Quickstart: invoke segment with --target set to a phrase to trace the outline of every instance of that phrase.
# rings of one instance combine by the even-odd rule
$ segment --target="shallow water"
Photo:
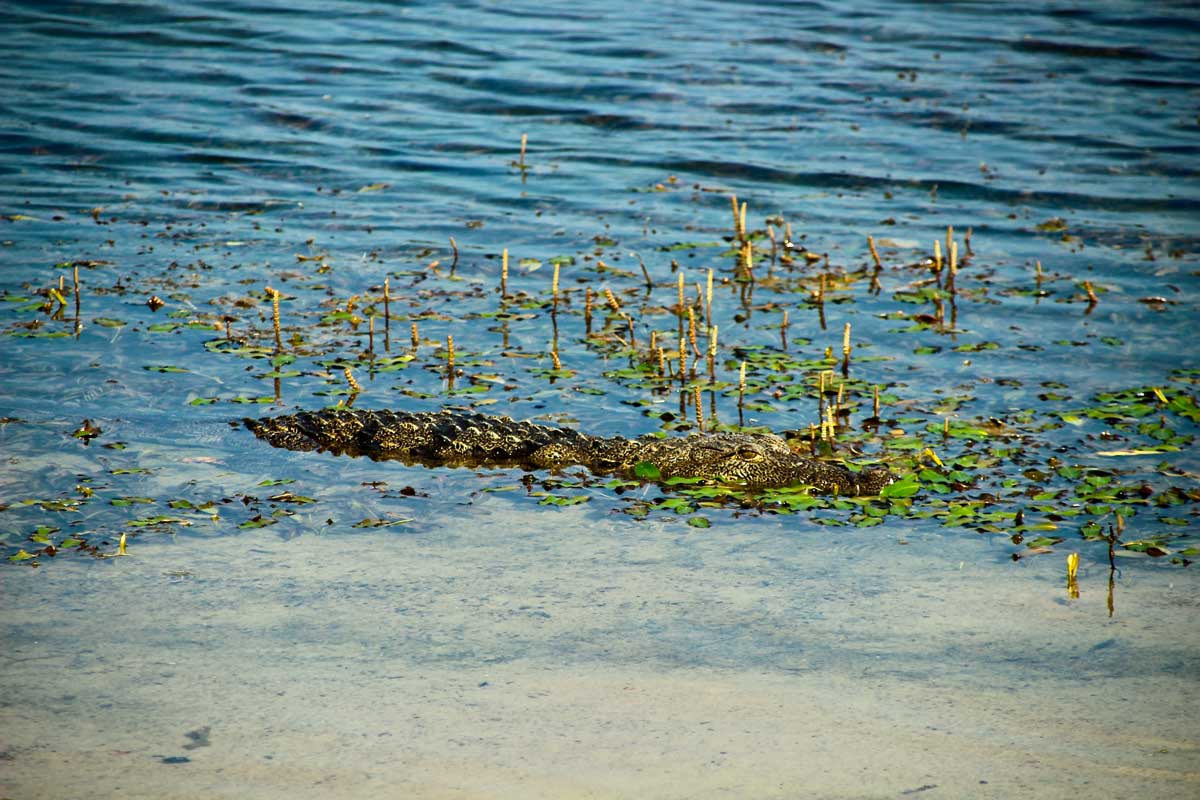
[[[1195,358],[1200,220],[1199,18],[1187,3],[1046,4],[802,3],[762,10],[720,1],[649,7],[340,3],[94,3],[51,6],[11,2],[0,47],[0,396],[4,557],[35,555],[0,569],[4,647],[0,787],[11,796],[554,796],[1178,796],[1196,791],[1196,550]],[[349,399],[343,366],[365,387],[355,407],[433,409],[453,404],[628,436],[677,427],[694,412],[648,377],[621,318],[596,305],[593,337],[585,337],[584,290],[616,292],[643,352],[652,330],[673,344],[677,273],[693,298],[712,267],[719,347],[704,412],[736,423],[738,363],[749,361],[748,423],[800,431],[817,421],[813,366],[852,324],[851,417],[839,454],[912,467],[897,429],[972,472],[970,487],[920,495],[911,510],[863,527],[864,504],[786,514],[752,503],[672,505],[682,494],[574,477],[418,467],[270,450],[231,421]],[[946,508],[987,495],[1042,529],[946,525]],[[746,203],[757,251],[750,291],[731,252],[731,193]],[[1103,505],[1054,470],[1060,463],[1150,494]],[[923,264],[950,224],[965,262],[950,295]],[[1122,419],[1128,396],[1094,419],[1098,393],[1139,389],[1147,415]],[[821,258],[785,264],[764,237],[767,224]],[[885,390],[884,431],[861,432],[873,385]],[[285,359],[275,359],[268,284],[280,290]],[[945,420],[968,425],[1002,424],[977,440],[935,435]],[[1082,537],[1088,519],[1111,531],[1122,518],[1124,548]],[[76,538],[110,556],[125,533],[129,557],[94,559],[63,543]],[[1080,598],[1066,596],[1064,559],[1080,552]],[[452,388],[445,382],[445,337],[453,335],[461,374]],[[497,296],[502,248],[511,252],[507,303]],[[387,345],[379,299],[386,276],[392,297]],[[551,315],[553,261],[561,263],[560,305]],[[85,418],[101,429],[94,441],[72,437]],[[823,306],[810,301],[824,272],[829,282]],[[876,239],[883,267],[875,273],[866,236]]]
[[[185,535],[134,558],[6,575],[6,786],[61,796],[422,796],[769,796],[890,797],[922,788],[947,796],[1183,796],[1196,786],[1194,717],[1197,661],[1193,586],[1138,577],[1123,585],[1120,602],[1138,611],[1108,621],[1103,593],[1089,592],[1072,604],[1051,589],[1057,578],[1033,567],[998,572],[970,538],[945,542],[947,561],[931,563],[914,548],[890,548],[888,557],[792,546],[749,528],[718,538],[687,536],[658,521],[635,527],[572,510],[525,520],[525,535],[514,535],[505,513],[481,513],[466,527],[447,520],[433,536],[362,535],[200,540]]]

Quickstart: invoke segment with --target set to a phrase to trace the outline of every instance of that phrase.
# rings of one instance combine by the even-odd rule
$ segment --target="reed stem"
[[[713,324],[713,294],[714,270],[710,267],[707,274],[706,301],[706,323],[710,328]]]
[[[500,287],[501,299],[504,300],[508,298],[507,287],[507,283],[509,267],[509,259],[508,248],[502,249],[502,266]]]
[[[682,269],[678,274],[678,330],[681,340],[684,335],[685,328],[684,324],[685,314],[685,306],[684,275]]]
[[[280,312],[280,292],[267,285],[266,290],[272,301],[273,328],[274,330],[275,348],[276,353],[282,352]]]
[[[385,351],[390,351],[390,290],[389,279],[385,277],[383,292],[384,313],[385,327]]]
[[[698,357],[701,353],[698,347],[697,340],[695,315],[692,307],[688,306],[688,338],[694,355]]]

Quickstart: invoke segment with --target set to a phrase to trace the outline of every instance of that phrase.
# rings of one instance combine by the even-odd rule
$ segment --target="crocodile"
[[[876,495],[896,477],[884,467],[853,469],[795,454],[784,439],[774,434],[735,432],[694,433],[688,436],[663,438],[650,434],[636,438],[592,436],[575,430],[469,411],[410,412],[383,410],[326,409],[243,421],[249,429],[272,446],[295,451],[327,451],[336,455],[365,456],[374,460],[396,460],[433,466],[482,466],[554,469],[580,464],[594,473],[657,478],[701,478],[755,490],[806,485],[818,492],[845,495]]]

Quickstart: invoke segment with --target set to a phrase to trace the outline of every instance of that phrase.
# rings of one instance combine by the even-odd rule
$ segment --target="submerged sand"
[[[0,577],[3,647],[0,720],[0,796],[18,798],[350,797],[354,798],[1161,797],[1200,796],[1200,631],[1191,575],[1137,563],[1119,577],[1114,618],[1106,610],[1107,568],[1084,564],[1081,599],[1068,602],[1061,584],[1062,554],[1011,563],[993,542],[955,530],[910,548],[892,531],[790,535],[762,521],[700,531],[669,521],[598,520],[580,508],[522,513],[498,501],[432,533],[406,534],[402,529],[284,539],[270,530],[225,537],[142,538],[122,560],[50,562],[38,570],[7,568]]]

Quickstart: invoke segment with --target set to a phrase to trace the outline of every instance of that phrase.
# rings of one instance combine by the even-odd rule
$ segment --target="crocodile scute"
[[[259,438],[276,447],[296,451],[327,451],[336,455],[363,456],[376,460],[398,460],[429,465],[520,467],[546,470],[580,464],[595,473],[633,476],[639,463],[654,464],[662,478],[699,478],[756,489],[808,485],[818,492],[845,495],[876,495],[896,477],[884,467],[874,467],[857,470],[795,454],[782,437],[771,434],[737,432],[701,433],[663,439],[650,434],[636,439],[592,436],[575,430],[469,411],[410,412],[382,410],[326,409],[243,421]]]

